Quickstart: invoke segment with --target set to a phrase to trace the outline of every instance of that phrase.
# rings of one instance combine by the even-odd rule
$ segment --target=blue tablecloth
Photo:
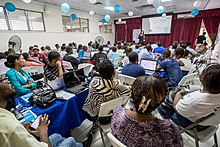
[[[54,133],[58,133],[62,135],[63,135],[69,130],[72,128],[78,127],[85,119],[84,110],[83,112],[82,107],[86,98],[88,94],[88,90],[78,95],[73,97],[68,100],[56,100],[50,107],[46,108],[33,107],[31,110],[38,116],[38,115],[42,114],[42,115],[46,113],[47,114],[49,115],[49,118],[51,122],[49,126],[48,133],[48,135],[50,135]]]

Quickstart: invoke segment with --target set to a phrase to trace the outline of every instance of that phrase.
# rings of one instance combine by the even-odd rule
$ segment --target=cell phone
[[[36,130],[38,128],[40,119],[40,116],[38,116],[33,122],[30,127],[32,129]]]

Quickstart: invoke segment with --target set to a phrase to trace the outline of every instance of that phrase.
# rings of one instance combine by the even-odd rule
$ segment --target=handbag
[[[35,89],[32,91],[33,95],[29,98],[29,101],[42,108],[46,108],[52,105],[53,103],[56,99],[56,95],[53,89],[50,85],[45,82],[41,81],[38,81],[37,84],[37,89]],[[49,87],[46,89],[44,88],[44,84],[45,84]]]

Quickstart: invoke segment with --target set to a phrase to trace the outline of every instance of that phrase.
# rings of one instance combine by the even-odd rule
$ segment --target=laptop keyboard
[[[81,84],[76,86],[75,86],[71,88],[69,88],[68,87],[67,92],[73,93],[77,95],[85,91],[86,89],[87,91],[87,86],[85,86]]]

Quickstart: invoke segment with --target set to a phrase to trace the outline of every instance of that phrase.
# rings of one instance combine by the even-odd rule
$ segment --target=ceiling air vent
[[[154,5],[150,4],[145,4],[147,5],[143,5],[136,7],[137,9],[142,10],[151,9],[155,8]]]

